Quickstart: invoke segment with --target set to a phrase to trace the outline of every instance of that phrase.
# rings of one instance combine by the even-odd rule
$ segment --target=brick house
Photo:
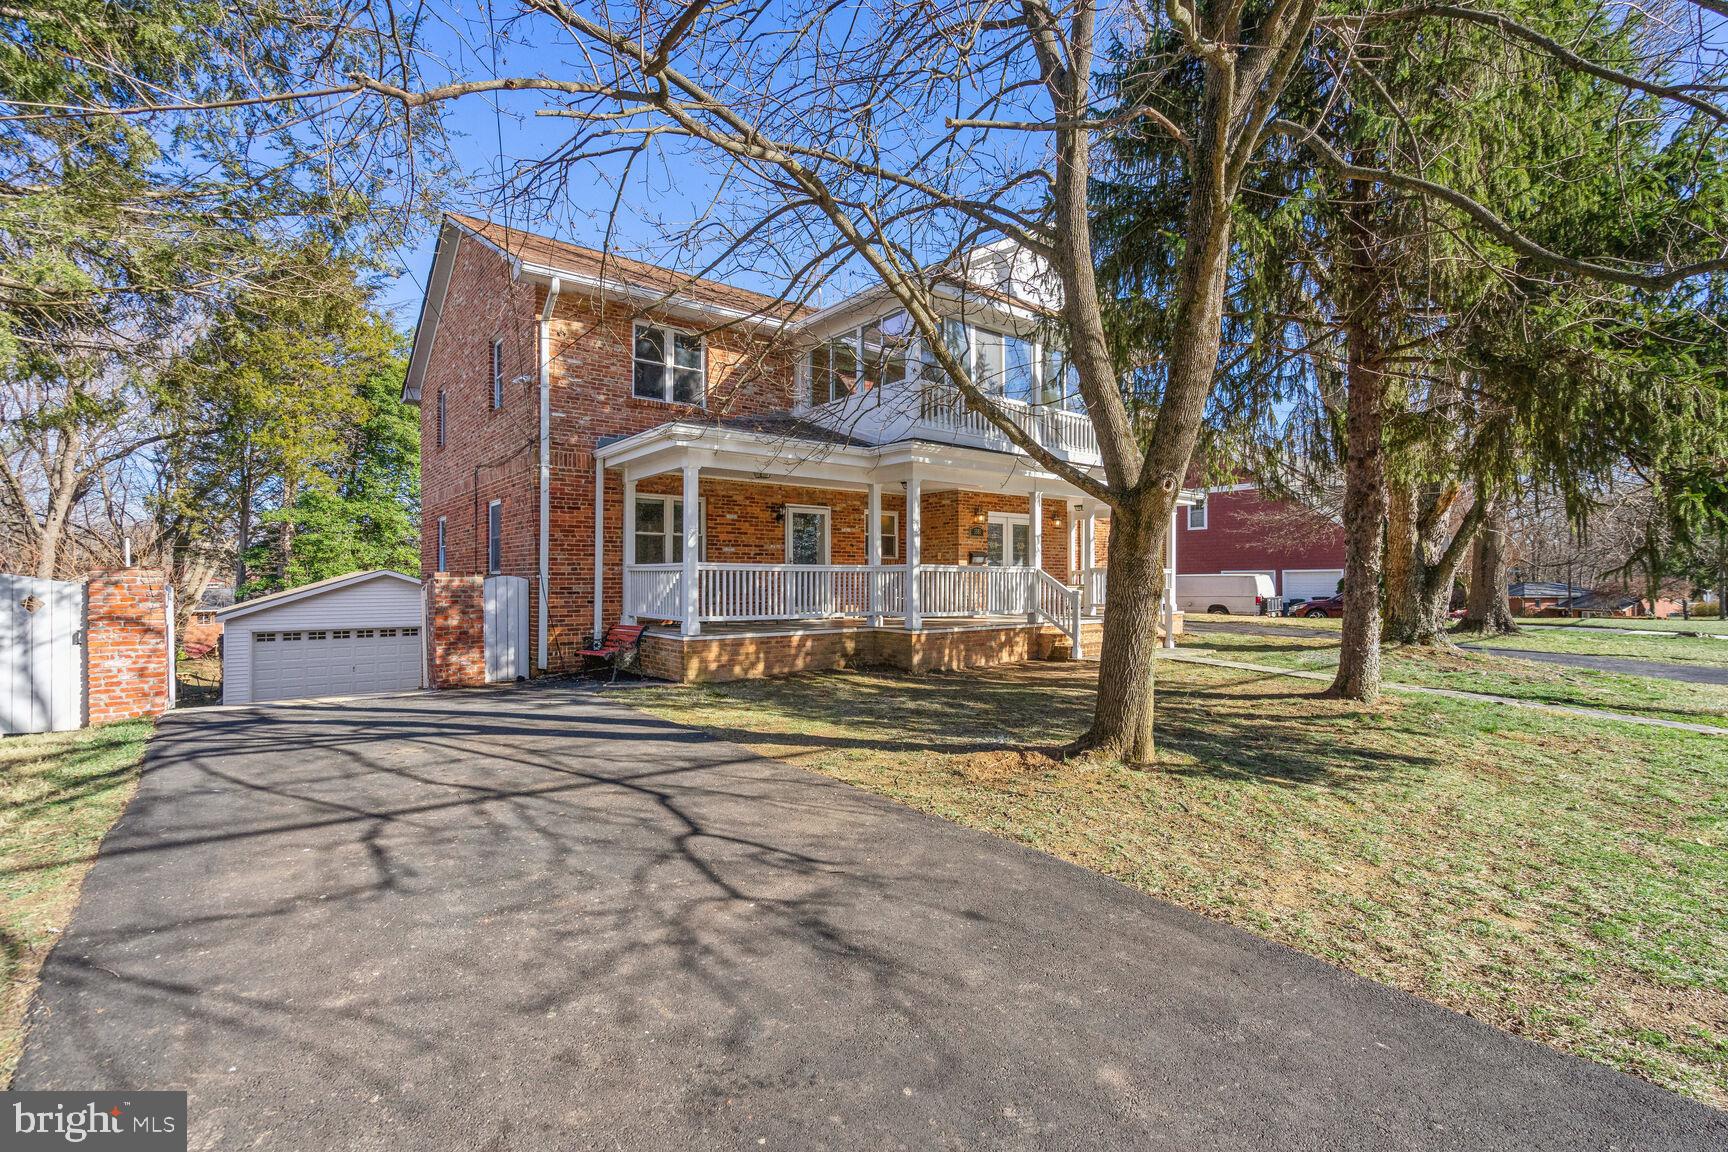
[[[1328,597],[1336,593],[1345,567],[1346,536],[1340,523],[1326,515],[1286,499],[1268,497],[1252,482],[1206,488],[1202,498],[1177,517],[1176,571],[1180,574],[1263,573],[1271,577],[1278,595],[1287,599]]]
[[[818,310],[465,216],[444,218],[403,392],[422,411],[422,571],[467,576],[495,573],[527,579],[535,671],[568,668],[589,639],[617,621],[651,624],[643,655],[650,671],[672,677],[747,675],[868,661],[922,668],[1083,651],[1097,636],[1106,510],[1029,460],[936,377],[892,299],[869,292]],[[953,337],[1044,445],[1076,464],[1098,467],[1097,444],[1059,355],[1037,336],[1051,304],[1015,252],[998,246],[976,252],[942,290]]]

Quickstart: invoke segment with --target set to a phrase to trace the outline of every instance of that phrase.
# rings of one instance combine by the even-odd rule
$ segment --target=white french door
[[[1031,564],[1030,519],[1028,515],[1005,513],[991,513],[988,520],[986,559],[990,567],[1025,567]],[[992,615],[1008,615],[1023,612],[1026,608],[1012,585],[1002,580],[991,580],[988,584],[986,611]]]

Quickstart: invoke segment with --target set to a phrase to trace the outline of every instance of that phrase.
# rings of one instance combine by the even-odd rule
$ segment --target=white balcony
[[[1021,452],[1006,433],[969,405],[952,385],[938,381],[912,380],[869,389],[807,410],[803,415],[807,420],[865,443],[882,444],[914,439],[999,451]],[[1085,414],[1045,405],[1032,405],[1000,397],[996,402],[1032,440],[1062,460],[1088,468],[1102,463],[1095,430]]]

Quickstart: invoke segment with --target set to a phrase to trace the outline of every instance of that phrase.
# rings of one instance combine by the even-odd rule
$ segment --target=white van
[[[1241,574],[1176,575],[1175,579],[1176,599],[1179,609],[1186,613],[1200,613],[1258,615],[1262,612],[1262,604],[1275,598],[1276,594],[1271,577],[1263,573]]]

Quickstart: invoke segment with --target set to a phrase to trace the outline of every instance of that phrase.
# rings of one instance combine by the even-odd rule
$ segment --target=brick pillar
[[[436,573],[426,581],[427,638],[428,642],[430,687],[441,689],[486,684],[486,668],[484,644],[484,577]]]
[[[86,721],[91,725],[162,714],[171,706],[169,677],[171,654],[169,650],[170,625],[166,577],[158,571],[127,569],[98,574],[88,579],[85,630]]]

